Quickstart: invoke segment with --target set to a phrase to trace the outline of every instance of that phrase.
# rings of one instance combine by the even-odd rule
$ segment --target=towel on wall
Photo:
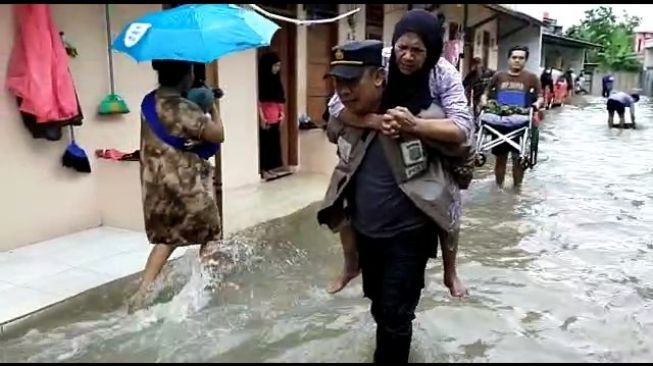
[[[20,101],[19,111],[33,116],[37,123],[54,123],[73,119],[80,114],[80,108],[76,97],[73,79],[69,69],[69,59],[59,30],[52,19],[50,4],[13,4],[16,27],[15,38],[8,66],[6,83],[8,88]]]

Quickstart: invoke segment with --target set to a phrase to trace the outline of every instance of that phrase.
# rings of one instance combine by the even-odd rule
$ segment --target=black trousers
[[[615,111],[621,117],[623,117],[625,113],[625,105],[618,101],[617,100],[609,99],[606,104],[607,111],[613,115]]]
[[[429,256],[433,254],[434,238],[438,238],[435,228],[429,225],[418,229],[404,232],[391,238],[371,238],[357,232],[357,243],[362,274],[364,295],[371,300],[371,313],[377,325],[376,336],[376,349],[374,355],[374,363],[407,363],[412,339],[412,322],[415,318],[415,310],[418,304],[424,284],[424,273]]]
[[[610,91],[612,90],[605,87],[603,87],[602,90],[602,97],[607,98],[610,96]]]
[[[280,123],[270,125],[267,129],[259,128],[259,167],[261,171],[268,171],[282,166],[281,147]]]

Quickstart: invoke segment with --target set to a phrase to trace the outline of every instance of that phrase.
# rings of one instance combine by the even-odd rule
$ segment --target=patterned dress
[[[140,170],[145,227],[150,243],[182,246],[215,242],[220,239],[221,225],[213,185],[213,168],[208,161],[191,152],[181,151],[160,140],[141,115],[141,170]],[[156,93],[156,111],[162,125],[172,135],[199,142],[202,131],[209,119],[196,104],[182,97],[177,90],[166,88],[159,88]]]

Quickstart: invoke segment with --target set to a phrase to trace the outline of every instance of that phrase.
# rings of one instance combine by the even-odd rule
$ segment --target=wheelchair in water
[[[536,97],[534,91],[527,92],[514,90],[494,91],[495,97],[482,110],[476,119],[477,125],[477,133],[475,165],[479,167],[483,166],[487,160],[486,154],[499,145],[508,144],[513,148],[513,154],[518,154],[518,162],[524,170],[532,168],[537,164],[539,136],[539,112],[533,107]]]

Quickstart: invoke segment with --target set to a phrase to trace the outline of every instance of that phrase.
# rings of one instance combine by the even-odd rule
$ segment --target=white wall
[[[498,64],[498,47],[497,38],[498,38],[496,33],[497,29],[497,21],[495,20],[485,24],[477,29],[474,36],[474,53],[473,57],[483,57],[483,46],[482,42],[483,32],[485,31],[489,32],[490,36],[490,46],[488,60],[488,68],[496,71]],[[480,39],[481,40],[480,44],[476,41]]]
[[[495,70],[497,69],[498,65],[497,28],[497,20],[493,20],[476,29],[473,37],[474,41],[473,55],[463,60],[464,65],[461,65],[465,71],[467,65],[473,57],[483,57],[482,44],[476,44],[477,37],[482,37],[483,31],[489,31],[491,39],[494,39],[495,45],[494,47],[491,46],[488,59],[488,67]],[[442,4],[440,10],[446,18],[445,30],[448,32],[448,26],[450,22],[455,22],[461,25],[464,23],[464,4]],[[481,22],[495,15],[495,12],[479,4],[467,4],[468,8],[468,14],[467,25],[471,26]],[[448,33],[444,35],[448,40]]]
[[[392,35],[393,35],[395,26],[406,12],[407,10],[407,4],[384,4],[384,10],[383,33],[383,41],[386,46],[390,46],[392,41]]]
[[[366,7],[365,4],[338,4],[338,10],[339,14],[345,13],[360,7],[360,11],[353,15],[354,25],[353,29],[349,26],[347,18],[340,20],[338,30],[338,44],[353,40],[365,40]]]
[[[504,39],[498,41],[498,70],[504,70],[508,68],[508,50],[512,47],[518,45],[529,47],[529,59],[525,68],[534,73],[539,73],[541,63],[542,31],[541,27],[537,26],[530,26],[515,33]],[[506,17],[501,17],[499,24],[499,34],[505,33],[517,27],[520,23],[516,20]]]
[[[623,91],[628,93],[637,88],[641,87],[642,76],[646,77],[646,75],[639,72],[609,72],[615,77],[614,90],[617,91]],[[602,78],[608,73],[602,70],[595,69],[592,78],[592,87],[591,91],[593,95],[600,95],[602,90]]]
[[[229,188],[260,182],[258,167],[258,131],[257,98],[257,54],[255,49],[236,53],[220,59],[218,63],[219,83],[225,94],[220,103],[222,120],[225,128],[225,141],[222,147],[222,158],[223,184],[224,188]]]
[[[564,69],[572,68],[577,72],[583,69],[584,63],[585,49],[581,48],[573,48],[550,44],[543,44],[544,53],[544,57],[541,61],[541,66],[546,67],[554,67]]]
[[[296,94],[297,117],[307,113],[307,79],[306,75],[307,65],[307,27],[302,26],[296,28],[296,67],[295,71],[296,89]],[[306,19],[306,12],[305,7],[301,4],[297,4],[297,19]]]
[[[113,194],[98,188],[101,167],[93,157],[94,150],[100,148],[115,148],[125,151],[138,149],[140,125],[138,110],[142,96],[155,86],[155,75],[149,63],[138,64],[124,55],[114,53],[114,65],[117,93],[125,99],[132,112],[125,115],[100,118],[96,113],[98,104],[109,91],[104,6],[99,4],[51,4],[54,21],[78,49],[80,55],[69,62],[85,117],[84,125],[76,129],[76,139],[90,157],[93,174],[80,174],[61,166],[60,159],[69,141],[66,132],[62,140],[55,142],[33,139],[21,121],[15,101],[4,86],[8,60],[13,42],[13,10],[11,4],[0,4],[0,66],[0,122],[0,154],[4,157],[0,182],[0,202],[4,211],[0,231],[0,250],[5,250],[100,225],[102,221],[100,198]],[[125,23],[138,17],[149,11],[160,9],[160,5],[126,4],[111,4],[112,31],[117,34]],[[119,202],[123,197],[117,196],[112,199]],[[139,163],[116,163],[134,166]]]
[[[644,67],[647,68],[653,68],[653,47],[645,49],[644,58]]]
[[[5,88],[0,88],[0,152],[4,157],[0,182],[0,201],[5,211],[0,229],[0,251],[9,249],[98,226],[102,224],[135,229],[142,228],[142,214],[138,162],[114,162],[98,160],[94,157],[94,150],[102,148],[114,148],[128,152],[138,149],[140,138],[140,119],[138,111],[142,96],[156,86],[156,75],[149,62],[138,64],[123,54],[113,53],[116,90],[126,101],[131,110],[129,114],[101,118],[96,114],[98,104],[109,91],[107,49],[104,19],[104,6],[100,4],[57,4],[52,6],[54,20],[70,41],[78,48],[79,56],[69,62],[85,117],[84,125],[76,129],[77,140],[89,157],[93,170],[92,174],[80,174],[61,166],[60,159],[68,143],[67,132],[61,141],[53,142],[33,139],[20,119],[15,101]],[[251,50],[226,57],[219,61],[219,81],[226,94],[221,103],[221,114],[225,124],[226,140],[222,148],[223,181],[225,189],[259,182],[256,98],[256,51]],[[5,81],[7,65],[13,41],[13,11],[10,4],[0,4],[0,41],[0,80]],[[113,38],[121,31],[124,24],[152,11],[160,10],[160,5],[113,4],[110,6]]]

